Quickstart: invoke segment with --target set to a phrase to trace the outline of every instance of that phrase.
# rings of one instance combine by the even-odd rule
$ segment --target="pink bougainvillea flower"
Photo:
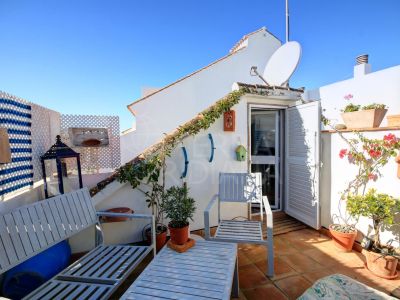
[[[368,173],[368,178],[369,180],[373,180],[376,181],[378,177],[377,176],[376,174],[370,173],[369,175]]]
[[[339,157],[343,159],[345,155],[346,157],[347,154],[347,149],[341,149],[339,153]]]
[[[383,138],[384,142],[384,145],[388,147],[388,146],[392,146],[396,143],[398,139],[397,138],[394,134],[390,133],[389,134],[384,136]]]
[[[376,150],[373,149],[369,150],[369,152],[368,152],[371,158],[377,158],[381,156],[382,152],[380,150]]]
[[[344,96],[345,101],[346,100],[349,100],[353,98],[353,95],[352,94],[348,94]]]

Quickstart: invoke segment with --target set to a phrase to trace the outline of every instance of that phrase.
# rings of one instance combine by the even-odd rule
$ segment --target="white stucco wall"
[[[189,163],[187,177],[184,179],[190,190],[190,195],[195,199],[197,208],[193,222],[190,222],[190,230],[204,229],[204,210],[214,194],[218,193],[218,177],[220,172],[248,172],[248,160],[242,162],[236,161],[235,149],[240,143],[248,149],[248,104],[255,104],[278,105],[286,106],[295,102],[291,100],[282,100],[253,95],[244,95],[239,103],[233,107],[236,113],[236,132],[223,132],[223,118],[218,119],[208,130],[201,132],[195,136],[186,138],[183,143],[188,153]],[[98,210],[102,210],[118,206],[128,206],[138,213],[150,212],[146,204],[144,195],[139,190],[134,190],[127,184],[121,184],[114,182],[105,189],[96,194],[93,199]],[[146,222],[140,221],[109,224],[104,225],[107,242],[114,243],[129,242],[141,240],[141,231]],[[173,152],[167,163],[166,186],[180,185],[184,182],[180,179],[184,166],[184,160],[180,145]],[[230,219],[239,216],[247,216],[247,204],[223,203],[221,207],[221,216],[225,219]],[[93,244],[84,234],[70,240],[74,251],[89,249]],[[214,158],[213,162],[209,163],[210,149],[210,142],[208,138],[208,133],[212,134],[215,146]],[[211,215],[210,226],[217,226],[217,208],[215,204]]]
[[[339,159],[339,150],[349,147],[345,141],[336,133],[322,133],[322,140],[323,144],[322,153],[322,159],[323,165],[321,175],[320,197],[321,209],[321,220],[322,226],[327,227],[332,223],[336,223],[341,222],[340,217],[347,217],[344,201],[340,201],[340,195],[347,185],[354,177],[357,171],[357,166],[349,164],[348,159]],[[397,176],[397,164],[393,157],[386,166],[382,168],[381,173],[384,175],[376,181],[370,181],[367,186],[367,189],[371,188],[375,188],[381,193],[385,193],[400,198],[400,180]],[[399,241],[400,235],[400,230],[399,226],[394,226],[382,233],[382,241],[385,242],[393,238]],[[382,139],[385,134],[392,133],[400,138],[400,130],[391,130],[387,131],[367,132],[362,133],[368,138],[374,138]],[[365,235],[372,231],[372,221],[366,218],[361,218],[356,227]],[[351,138],[354,133],[343,133],[344,138]]]
[[[136,123],[136,130],[127,132],[121,136],[121,159],[123,164],[132,159],[145,149],[160,140],[164,133],[170,132],[180,125],[184,123],[200,112],[231,91],[231,87],[233,82],[260,83],[259,78],[250,76],[250,68],[255,65],[262,71],[266,63],[275,50],[279,48],[282,43],[264,29],[248,37],[247,47],[242,49],[197,73],[157,93],[142,101],[134,103],[129,107],[135,111]]]
[[[366,74],[362,71],[370,69],[369,65],[354,66],[354,77],[350,79],[333,83],[305,93],[305,99],[320,99],[323,113],[334,124],[343,123],[340,110],[350,103],[365,105],[372,103],[384,103],[389,107],[387,115],[400,114],[400,65]],[[322,226],[327,227],[333,222],[338,222],[337,216],[345,215],[345,204],[339,200],[341,191],[345,188],[346,183],[350,182],[357,171],[354,166],[349,165],[347,161],[339,158],[338,154],[341,148],[346,148],[346,144],[338,134],[322,133],[322,152],[321,156],[322,164],[320,183],[321,219]],[[379,192],[387,193],[400,198],[399,180],[396,176],[397,166],[393,159],[381,172],[385,175],[375,183],[371,182],[369,187],[376,187]],[[356,226],[363,234],[367,234],[371,229],[371,221],[362,217]],[[382,234],[383,242],[393,238],[399,239],[400,229],[394,227]],[[385,134],[392,132],[400,137],[400,131],[391,131],[365,132],[365,137],[376,138],[382,138]],[[343,98],[349,94],[354,95],[350,101]],[[387,126],[386,117],[382,122],[381,127]],[[352,133],[344,133],[347,138]],[[360,240],[361,234],[357,239]]]
[[[374,103],[385,103],[389,108],[387,115],[396,114],[400,114],[400,65],[393,67],[363,75],[359,75],[350,79],[323,86],[318,89],[307,91],[308,98],[315,99],[321,99],[321,103],[324,115],[335,124],[343,122],[340,116],[341,110],[349,103],[359,104],[364,105]],[[344,99],[344,95],[352,94],[353,98],[349,101]],[[385,118],[380,126],[386,126],[387,122]]]

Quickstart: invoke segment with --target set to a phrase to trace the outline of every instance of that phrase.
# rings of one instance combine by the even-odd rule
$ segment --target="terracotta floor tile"
[[[296,299],[308,288],[312,285],[310,282],[303,277],[299,275],[295,275],[297,276],[293,276],[278,280],[274,282],[278,288],[284,292],[289,298],[290,299]]]
[[[309,250],[305,250],[303,253],[312,259],[316,261],[322,265],[326,267],[333,266],[338,264],[338,262],[333,256],[329,255],[318,249],[314,249],[316,248]]]
[[[244,254],[247,258],[254,262],[261,260],[266,259],[267,255],[267,247],[264,245],[243,244],[242,244],[239,247],[239,251]]]
[[[291,244],[291,242],[283,237],[285,235],[280,235],[282,236],[275,237],[274,240],[274,250],[275,256],[279,256],[291,254],[298,252]]]
[[[252,264],[252,261],[245,255],[243,251],[238,251],[238,263],[239,267],[242,266],[250,264]]]
[[[267,284],[269,285],[265,285],[251,289],[245,290],[243,290],[244,295],[245,295],[247,300],[264,300],[262,299],[284,300],[288,299],[278,288],[271,284]]]
[[[281,257],[281,258],[295,270],[302,273],[309,272],[314,270],[323,268],[323,266],[318,263],[307,256],[303,254],[299,253],[288,255]]]
[[[241,267],[239,267],[239,284],[241,289],[253,288],[262,285],[272,282],[253,264],[249,264]]]
[[[318,280],[322,278],[336,273],[335,271],[330,268],[324,268],[326,269],[322,269],[304,273],[301,275],[304,277],[308,280],[313,283]]]
[[[288,276],[297,274],[297,272],[292,268],[280,257],[275,257],[274,262],[274,272],[275,274],[273,280],[275,280],[279,278],[287,277]],[[258,267],[261,272],[265,273],[268,267],[268,261],[266,260],[262,260],[257,262],[254,264]]]

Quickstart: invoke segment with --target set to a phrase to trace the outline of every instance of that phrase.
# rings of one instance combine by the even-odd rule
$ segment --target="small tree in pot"
[[[396,150],[400,150],[400,141],[394,134],[387,134],[381,139],[371,139],[367,138],[359,132],[355,132],[356,137],[348,139],[341,135],[348,145],[348,148],[341,149],[339,155],[341,159],[347,158],[349,163],[358,167],[357,175],[348,183],[347,187],[343,192],[340,200],[347,201],[351,195],[364,195],[368,182],[378,180],[382,175],[380,171],[382,167],[386,165],[392,157],[396,157]],[[331,224],[330,230],[336,245],[347,250],[351,250],[353,244],[356,236],[357,232],[353,225],[348,225],[348,218],[343,218],[345,224]],[[353,213],[353,218],[357,215]]]
[[[170,236],[172,243],[179,245],[183,245],[188,241],[189,235],[189,219],[193,221],[193,215],[196,209],[195,202],[193,198],[189,197],[188,193],[188,189],[185,183],[182,187],[174,186],[170,187],[166,192],[162,204],[162,208],[166,215],[170,220],[168,227],[170,231]]]
[[[398,262],[398,254],[395,248],[390,246],[381,244],[380,235],[381,229],[385,226],[390,226],[394,225],[394,215],[400,211],[400,201],[386,194],[377,193],[375,189],[371,189],[364,195],[349,195],[347,201],[347,210],[351,216],[356,217],[363,216],[371,219],[373,223],[373,230],[374,234],[372,247],[366,252],[367,264],[368,269],[377,276],[389,279],[397,277],[396,269]]]

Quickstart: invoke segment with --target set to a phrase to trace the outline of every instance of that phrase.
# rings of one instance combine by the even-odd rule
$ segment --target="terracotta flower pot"
[[[361,110],[359,111],[342,113],[341,115],[344,122],[347,128],[351,129],[360,128],[375,128],[379,127],[388,109],[370,109],[368,110]]]
[[[167,239],[167,229],[165,226],[165,230],[160,233],[156,233],[156,249],[157,253],[166,243]],[[151,242],[151,228],[149,228],[145,230],[145,231],[147,242],[150,246]]]
[[[346,252],[350,252],[352,249],[355,239],[357,235],[357,231],[355,230],[354,232],[348,233],[344,233],[337,231],[332,228],[335,224],[333,224],[329,226],[329,230],[335,245],[338,249]]]
[[[168,226],[170,233],[170,238],[173,244],[182,245],[186,243],[188,241],[189,237],[189,223],[187,226],[180,228],[174,228],[170,226],[170,223]]]
[[[127,207],[115,207],[117,208],[113,208],[106,210],[107,212],[118,213],[132,213],[134,212],[131,208]],[[103,217],[103,221],[108,223],[113,222],[120,222],[128,220],[128,218],[126,217]]]
[[[365,251],[365,254],[367,262],[366,265],[369,271],[370,271],[375,275],[382,278],[389,279],[393,279],[397,278],[398,274],[396,270],[398,262],[398,259],[392,256],[382,256],[382,254],[369,251]]]

